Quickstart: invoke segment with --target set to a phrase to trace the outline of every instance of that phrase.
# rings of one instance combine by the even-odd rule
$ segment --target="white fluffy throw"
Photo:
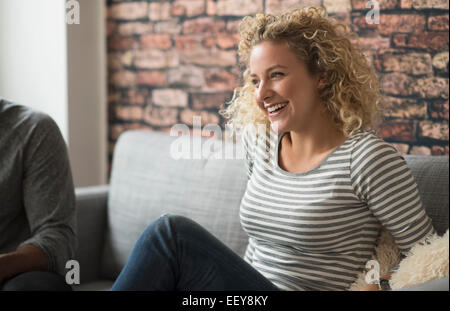
[[[449,230],[441,237],[436,234],[429,237],[423,242],[417,244],[409,250],[405,257],[400,263],[397,271],[392,274],[390,284],[392,289],[398,289],[423,283],[449,275]],[[380,266],[380,276],[389,272],[400,260],[400,252],[397,247],[393,238],[385,228],[382,229],[378,239],[373,260],[377,260]],[[362,271],[358,276],[356,280],[349,288],[350,291],[356,291],[367,285],[365,281],[366,272]]]

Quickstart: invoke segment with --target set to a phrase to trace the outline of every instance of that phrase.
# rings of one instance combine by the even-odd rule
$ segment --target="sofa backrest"
[[[238,254],[242,256],[247,244],[247,236],[240,226],[239,217],[239,205],[246,188],[247,178],[240,144],[218,142],[220,147],[211,152],[205,152],[201,159],[173,159],[174,147],[182,145],[193,147],[192,137],[172,137],[166,133],[147,131],[128,131],[121,135],[116,145],[113,161],[108,201],[107,230],[101,264],[102,268],[101,277],[115,279],[125,264],[135,243],[147,225],[162,214],[169,213],[187,216],[199,223]],[[438,232],[442,234],[448,227],[449,198],[448,193],[448,156],[420,156],[406,155],[405,159],[418,185],[426,210]],[[230,159],[223,159],[225,155],[233,155]]]
[[[449,227],[449,156],[432,156],[410,155],[405,155],[404,157],[417,183],[422,201],[427,213],[432,219],[433,225],[439,235],[442,235]]]
[[[163,214],[167,213],[183,215],[195,220],[237,253],[243,255],[248,239],[239,222],[239,206],[246,187],[247,178],[243,159],[217,159],[223,152],[227,154],[233,150],[242,155],[241,146],[228,142],[223,143],[223,150],[217,147],[215,152],[205,152],[201,159],[174,159],[171,154],[171,147],[181,140],[194,149],[193,143],[189,144],[190,137],[172,137],[166,133],[147,131],[130,131],[122,134],[116,144],[111,175],[108,202],[107,230],[103,255],[101,276],[115,279],[121,270],[138,238],[148,224]]]

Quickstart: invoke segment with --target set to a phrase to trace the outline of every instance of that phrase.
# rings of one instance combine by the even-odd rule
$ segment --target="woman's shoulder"
[[[386,141],[381,137],[377,134],[375,130],[368,131],[360,131],[356,133],[352,137],[353,141],[353,145],[354,151],[363,150],[370,148],[375,148],[379,149],[382,148],[386,148],[398,152],[396,148],[390,143]]]
[[[369,165],[375,163],[387,163],[398,160],[404,162],[403,156],[401,154],[392,144],[386,141],[381,137],[373,130],[371,131],[363,131],[357,134],[356,135],[351,154],[351,160],[352,166],[359,165],[363,163]]]

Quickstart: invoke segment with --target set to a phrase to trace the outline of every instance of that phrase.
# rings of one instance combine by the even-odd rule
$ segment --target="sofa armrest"
[[[109,188],[108,184],[99,186],[84,187],[75,189],[77,213],[77,223],[78,245],[75,258],[80,263],[80,284],[94,281],[99,279],[100,261],[103,248],[106,226],[106,221],[107,201]]]
[[[399,289],[395,290],[398,291],[449,291],[449,278],[448,276],[446,277],[437,279],[426,282],[425,283],[412,286]]]

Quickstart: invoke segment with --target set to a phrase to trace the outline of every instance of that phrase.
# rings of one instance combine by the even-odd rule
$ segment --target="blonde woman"
[[[244,18],[240,26],[239,55],[245,66],[244,85],[236,90],[231,103],[222,113],[230,119],[229,124],[237,129],[243,129],[243,144],[245,148],[249,180],[240,208],[241,227],[249,234],[249,243],[243,260],[196,223],[184,217],[165,215],[148,226],[137,243],[126,265],[113,286],[115,290],[347,290],[373,254],[376,239],[382,225],[388,228],[403,253],[435,231],[423,207],[416,184],[404,160],[394,147],[376,136],[374,131],[380,119],[380,94],[376,75],[359,49],[349,40],[351,36],[343,25],[333,23],[322,8],[310,7],[288,11],[279,15],[263,14]],[[367,285],[366,290],[377,290],[379,285]]]

